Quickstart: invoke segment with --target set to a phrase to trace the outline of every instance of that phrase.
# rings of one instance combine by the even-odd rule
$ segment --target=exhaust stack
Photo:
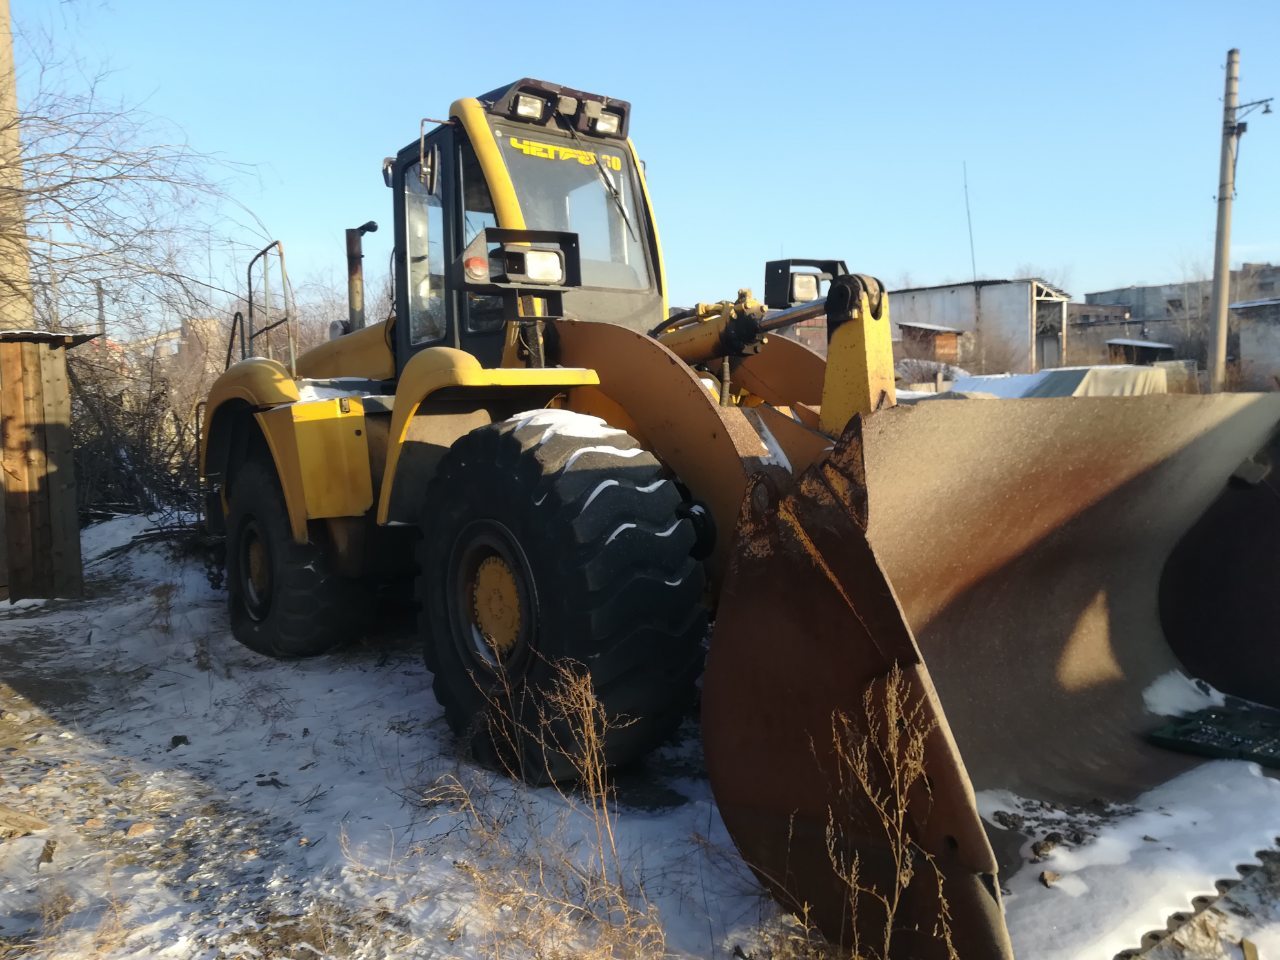
[[[346,249],[348,273],[348,289],[349,311],[348,323],[351,331],[359,330],[365,326],[362,237],[365,233],[376,232],[378,226],[376,222],[371,220],[356,228],[346,229]]]

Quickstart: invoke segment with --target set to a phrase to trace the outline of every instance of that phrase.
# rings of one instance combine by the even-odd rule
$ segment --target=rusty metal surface
[[[1161,573],[1176,544],[1221,493],[1234,467],[1266,442],[1280,416],[1280,395],[1167,396],[932,402],[871,417],[864,436],[870,518],[869,537],[907,615],[976,788],[1006,788],[1026,796],[1081,802],[1098,797],[1126,800],[1186,767],[1187,761],[1147,745],[1141,736],[1159,720],[1146,709],[1142,694],[1159,676],[1182,667],[1161,629],[1158,598]],[[1218,676],[1228,693],[1254,676]],[[1280,673],[1272,670],[1265,683],[1280,691]],[[1209,642],[1209,637],[1191,637],[1187,645]]]
[[[897,876],[893,848],[867,793],[840,791],[835,771],[832,716],[846,715],[859,733],[866,733],[863,691],[874,690],[894,663],[902,670],[910,696],[934,725],[926,739],[926,762],[932,791],[908,800],[913,834],[942,870],[957,942],[966,958],[1011,957],[994,884],[995,864],[962,766],[908,627],[857,521],[864,512],[856,431],[841,442],[842,457],[813,468],[793,490],[781,495],[770,476],[753,477],[743,506],[736,548],[722,594],[703,690],[703,733],[708,772],[722,817],[748,863],[782,903],[808,913],[827,935],[848,940],[854,931],[849,888],[833,870],[827,830],[831,815],[839,820],[839,849],[859,854],[862,883],[890,894]],[[944,941],[931,936],[939,914],[936,885],[918,860],[920,868],[899,912],[893,957],[945,957]],[[856,919],[859,935],[872,941],[884,929],[885,912],[863,895]],[[884,787],[883,770],[874,788]]]
[[[845,889],[831,868],[825,841],[826,818],[836,803],[825,744],[833,710],[857,716],[863,692],[897,662],[938,724],[927,755],[932,797],[911,800],[914,836],[941,863],[961,957],[1009,956],[998,905],[983,881],[994,866],[968,784],[1054,801],[1127,800],[1196,762],[1149,746],[1142,737],[1160,718],[1147,711],[1142,694],[1161,675],[1183,667],[1161,631],[1160,578],[1176,546],[1221,495],[1235,466],[1267,442],[1280,418],[1280,395],[1220,395],[931,402],[874,414],[789,492],[752,480],[722,598],[704,688],[703,722],[709,774],[727,826],[747,861],[785,903],[808,902],[825,932],[849,934]],[[1211,612],[1178,645],[1195,649],[1252,647],[1247,657],[1218,656],[1217,686],[1235,693],[1251,682],[1256,700],[1280,695],[1280,673],[1260,670],[1273,629],[1242,640],[1212,626]],[[884,840],[867,824],[867,809],[840,818],[860,845],[868,877],[888,882]],[[1262,507],[1235,507],[1234,531],[1208,538],[1221,555]],[[924,926],[936,918],[936,904],[918,890],[906,906],[908,918]],[[1201,590],[1184,602],[1165,601],[1165,621],[1214,598]],[[895,948],[894,956],[933,956],[928,939]],[[1276,568],[1261,546],[1250,555],[1262,571]]]
[[[734,365],[734,382],[769,403],[780,406],[788,406],[797,402],[815,406],[821,403],[826,361],[811,349],[796,341],[780,336],[769,336],[764,339],[758,353],[745,357]]]

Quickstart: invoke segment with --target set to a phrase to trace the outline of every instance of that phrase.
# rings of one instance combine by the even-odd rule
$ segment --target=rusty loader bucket
[[[709,773],[725,823],[762,881],[824,931],[874,956],[983,958],[1012,956],[999,901],[998,871],[1019,863],[1015,846],[996,855],[977,812],[974,791],[998,788],[1052,801],[1127,800],[1197,762],[1151,746],[1144,737],[1161,719],[1147,710],[1143,692],[1175,669],[1203,677],[1225,692],[1280,706],[1280,671],[1274,670],[1280,557],[1280,481],[1256,465],[1247,470],[1252,486],[1228,482],[1248,457],[1264,462],[1280,415],[1280,395],[1240,395],[929,401],[855,418],[826,459],[796,478],[754,477],[743,503],[734,555],[721,597],[704,688],[703,722]]]

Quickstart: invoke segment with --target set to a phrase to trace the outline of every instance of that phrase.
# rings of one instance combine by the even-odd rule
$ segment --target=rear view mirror
[[[434,145],[428,150],[426,144],[426,126],[428,122],[437,122],[424,118],[420,125],[419,178],[427,194],[431,195],[435,194],[439,149]]]

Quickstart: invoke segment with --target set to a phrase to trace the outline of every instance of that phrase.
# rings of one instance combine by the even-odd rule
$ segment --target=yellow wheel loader
[[[572,776],[572,737],[539,731],[559,662],[584,667],[611,719],[610,763],[631,762],[669,734],[694,702],[708,622],[713,622],[700,707],[708,771],[721,813],[745,860],[780,899],[843,941],[880,936],[892,899],[895,956],[1010,957],[996,874],[1018,860],[990,840],[976,809],[974,785],[1053,800],[1127,799],[1195,761],[1148,746],[1144,691],[1162,675],[1185,664],[1225,691],[1277,705],[1274,588],[1257,607],[1248,587],[1273,574],[1278,513],[1267,467],[1280,396],[1242,395],[895,402],[888,298],[880,284],[831,260],[768,264],[764,305],[749,296],[669,313],[658,232],[623,101],[527,79],[468,100],[383,165],[394,206],[394,313],[386,322],[364,323],[358,230],[347,232],[352,295],[350,328],[287,364],[251,353],[267,326],[240,325],[241,353],[209,394],[202,452],[212,526],[225,537],[232,626],[239,640],[269,656],[317,655],[362,629],[370,583],[415,569],[425,656],[450,725],[480,759],[538,781]],[[773,332],[814,316],[827,319],[827,358]],[[907,717],[918,726],[920,776],[903,784],[895,767]],[[878,744],[853,783],[844,752]],[[853,885],[887,895],[851,897]]]

